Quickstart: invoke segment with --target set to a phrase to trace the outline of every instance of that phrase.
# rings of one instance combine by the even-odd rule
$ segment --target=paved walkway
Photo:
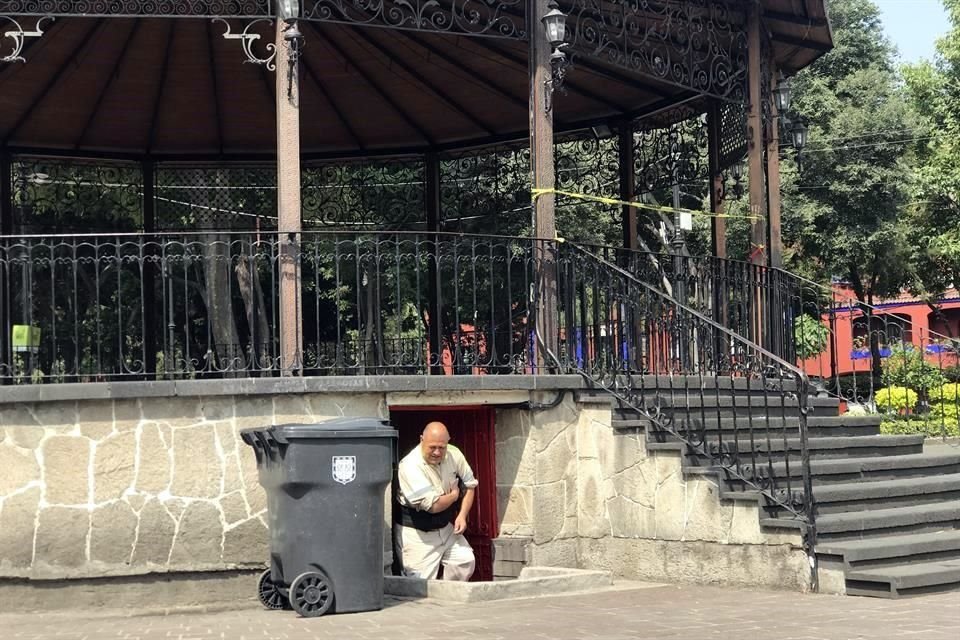
[[[712,587],[635,585],[604,592],[463,605],[418,601],[390,601],[384,611],[301,620],[292,612],[272,612],[253,607],[239,611],[117,617],[106,612],[0,615],[0,638],[7,640],[199,640],[216,639],[239,640],[334,638],[339,640],[384,639],[394,640],[471,638],[532,640],[549,639],[622,639],[655,638],[816,640],[889,639],[957,640],[960,636],[960,594],[956,593],[893,601],[876,599],[730,590]]]

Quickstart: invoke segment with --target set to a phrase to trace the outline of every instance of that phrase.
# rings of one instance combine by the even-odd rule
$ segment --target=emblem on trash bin
[[[333,456],[332,461],[332,471],[333,479],[337,482],[344,485],[353,481],[356,477],[356,456]]]

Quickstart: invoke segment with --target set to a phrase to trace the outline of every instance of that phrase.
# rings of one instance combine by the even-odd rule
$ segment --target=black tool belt
[[[433,531],[441,529],[450,524],[459,509],[459,505],[455,503],[442,512],[436,513],[432,513],[415,509],[404,505],[395,505],[399,507],[395,512],[396,516],[395,520],[401,525],[414,528],[423,531]]]

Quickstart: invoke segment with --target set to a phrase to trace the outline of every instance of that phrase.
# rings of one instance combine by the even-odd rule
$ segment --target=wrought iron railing
[[[804,524],[807,550],[814,560],[816,508],[812,493],[807,423],[808,379],[802,370],[603,257],[569,243],[560,244],[558,266],[561,316],[562,358],[566,369],[578,371],[593,385],[608,392],[624,406],[649,419],[653,437],[671,437],[685,444],[690,453],[726,474],[728,483],[757,492],[771,511],[791,516]]]
[[[3,237],[0,242],[0,382],[27,383],[280,375],[281,362],[279,283],[290,256],[295,255],[300,281],[296,332],[303,337],[297,365],[307,375],[400,374],[497,374],[533,371],[531,290],[538,243],[526,238],[413,233],[302,233],[298,239],[275,233],[214,233]],[[283,251],[290,242],[297,246],[293,254]]]
[[[960,309],[946,309],[936,304],[931,307],[916,299],[900,299],[873,305],[858,299],[847,288],[825,286],[784,270],[715,257],[681,257],[598,246],[595,251],[637,277],[787,361],[795,363],[807,373],[816,392],[842,399],[844,412],[882,414],[886,432],[921,432],[944,437],[960,435],[958,424],[960,369]]]

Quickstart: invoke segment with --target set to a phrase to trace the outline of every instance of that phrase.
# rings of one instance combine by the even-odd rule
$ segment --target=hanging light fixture
[[[557,2],[549,2],[548,7],[548,12],[540,19],[545,29],[547,40],[553,50],[550,57],[551,77],[545,81],[545,110],[549,113],[552,109],[552,95],[554,91],[561,90],[569,64],[569,60],[563,50],[566,46],[566,21],[567,17],[559,8]]]
[[[289,24],[299,18],[300,14],[300,0],[278,0],[277,5],[278,17],[285,22]]]
[[[790,131],[793,145],[799,153],[805,146],[807,141],[808,127],[801,121],[797,120],[793,124]]]
[[[778,84],[774,90],[774,98],[777,111],[782,114],[788,111],[791,105],[792,93],[790,82],[781,71]]]
[[[566,20],[567,16],[560,10],[557,2],[549,2],[548,7],[549,11],[543,16],[541,20],[546,29],[547,39],[551,46],[555,49],[559,47],[565,42],[566,36]]]

